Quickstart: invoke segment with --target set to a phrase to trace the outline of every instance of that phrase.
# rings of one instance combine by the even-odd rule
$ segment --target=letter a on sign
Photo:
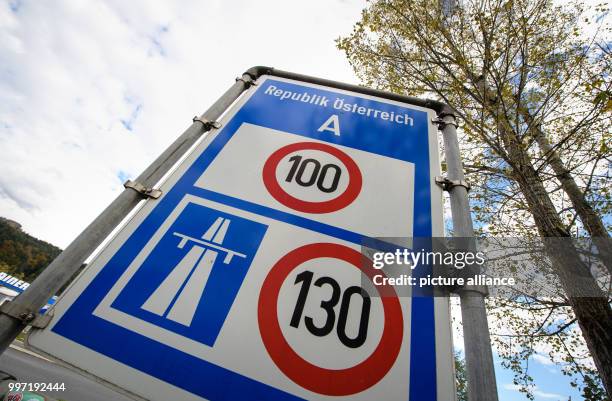
[[[336,136],[340,136],[340,132],[339,121],[338,116],[334,114],[334,115],[330,116],[322,126],[318,128],[318,132],[328,131],[333,132]]]

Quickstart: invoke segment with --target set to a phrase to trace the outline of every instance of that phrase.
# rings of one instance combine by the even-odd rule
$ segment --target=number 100
[[[334,192],[338,187],[339,181],[342,173],[340,167],[335,164],[331,163],[321,166],[321,164],[318,160],[310,158],[305,159],[300,155],[295,155],[288,160],[293,163],[285,180],[287,182],[292,182],[295,175],[295,180],[300,186],[309,187],[313,185],[316,181],[317,188],[323,192],[328,193]],[[333,177],[330,185],[326,187],[325,184],[325,179],[327,175],[333,169]],[[312,165],[313,170],[308,178],[304,177],[305,170],[310,165]]]

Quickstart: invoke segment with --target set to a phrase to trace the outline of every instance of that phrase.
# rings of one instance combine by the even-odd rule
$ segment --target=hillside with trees
[[[30,282],[34,280],[39,273],[61,252],[61,249],[51,244],[36,238],[23,231],[20,224],[6,218],[0,217],[0,270],[8,273],[23,280]]]

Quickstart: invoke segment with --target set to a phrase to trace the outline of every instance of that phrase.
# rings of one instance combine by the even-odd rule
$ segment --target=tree
[[[457,393],[457,401],[468,401],[467,394],[467,374],[465,365],[465,361],[460,353],[455,353],[454,358],[455,374],[455,378]]]
[[[472,199],[477,226],[484,232],[495,235],[565,238],[586,234],[592,237],[607,268],[611,271],[609,232],[604,223],[611,210],[609,164],[611,160],[609,121],[612,111],[609,29],[604,15],[607,11],[603,5],[594,8],[595,20],[586,16],[580,3],[557,7],[551,0],[465,0],[444,13],[427,0],[378,0],[370,3],[351,34],[338,40],[338,47],[344,50],[357,74],[366,85],[410,95],[433,95],[454,106],[462,120],[462,151],[469,179],[475,184]],[[581,374],[583,391],[602,381],[609,398],[612,391],[612,311],[608,297],[592,276],[576,294],[572,278],[589,272],[576,252],[560,252],[551,244],[546,250],[567,294],[563,300],[515,299],[512,303],[516,310],[545,311],[541,321],[532,317],[533,331],[522,331],[514,338],[521,342],[522,353],[501,353],[516,367],[516,355],[528,358],[533,347],[530,343],[533,338],[560,339],[557,335],[541,336],[542,332],[581,333],[599,374],[588,375],[586,363],[578,360],[569,363],[568,374]],[[567,325],[549,318],[563,313]],[[580,27],[588,23],[592,32],[587,37]],[[509,301],[495,307],[508,313]],[[516,370],[518,377],[526,370],[519,364]],[[590,391],[589,399],[597,399],[596,392]]]
[[[0,217],[0,264],[5,266],[0,271],[4,271],[27,281],[32,281],[61,251],[59,248],[31,236],[21,230],[21,226],[16,222]]]

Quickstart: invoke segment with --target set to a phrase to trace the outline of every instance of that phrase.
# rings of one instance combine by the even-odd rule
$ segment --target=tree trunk
[[[541,237],[568,238],[561,246],[552,244],[547,246],[547,252],[551,259],[575,314],[588,348],[600,375],[608,396],[612,399],[612,310],[606,296],[600,289],[590,273],[587,267],[580,259],[573,246],[568,246],[571,240],[570,234],[564,226],[545,188],[532,164],[528,154],[513,134],[501,129],[500,134],[510,157],[513,162],[513,175],[526,199]],[[578,289],[576,285],[576,276],[581,278]]]
[[[544,159],[552,168],[564,191],[568,196],[574,207],[577,214],[600,253],[602,261],[611,275],[612,273],[612,248],[610,242],[610,236],[606,229],[602,219],[594,210],[578,186],[572,174],[565,166],[559,154],[550,144],[545,134],[529,112],[522,107],[520,111],[526,122],[533,126],[534,136]]]
[[[595,211],[585,197],[583,193],[578,186],[570,171],[566,168],[558,153],[550,144],[542,131],[539,128],[536,136],[536,140],[540,147],[542,155],[552,168],[564,191],[569,197],[576,211],[586,230],[597,247],[601,256],[602,261],[608,270],[612,275],[612,251],[609,240],[610,237],[601,218]]]
[[[579,326],[582,332],[588,348],[594,361],[607,393],[608,398],[612,399],[611,393],[612,387],[612,314],[609,304],[605,298],[578,298],[574,297],[569,300],[576,316],[583,316],[584,318],[578,318]]]

